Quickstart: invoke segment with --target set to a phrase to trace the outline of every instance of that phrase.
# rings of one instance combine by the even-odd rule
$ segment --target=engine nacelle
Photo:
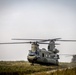
[[[59,50],[55,49],[52,51],[55,53],[59,53]]]

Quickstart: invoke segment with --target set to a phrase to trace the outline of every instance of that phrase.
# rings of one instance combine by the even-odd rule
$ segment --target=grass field
[[[76,75],[76,66],[75,64],[64,63],[60,63],[60,66],[44,66],[35,64],[34,66],[31,66],[29,62],[21,61],[0,61],[0,75]],[[68,69],[62,70],[61,71],[58,69],[67,68],[69,67],[75,67],[75,68]],[[55,72],[50,72],[53,70],[58,70]]]

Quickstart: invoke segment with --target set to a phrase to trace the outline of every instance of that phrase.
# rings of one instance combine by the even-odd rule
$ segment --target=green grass
[[[61,71],[57,70],[56,72],[48,73],[46,72],[36,73],[32,75],[76,75],[76,66],[75,68],[63,70]]]
[[[22,61],[11,62],[11,61],[6,62],[5,60],[5,62],[1,61],[0,64],[0,74],[8,74],[6,75],[11,74],[13,75],[14,74],[20,75],[25,74],[29,74],[37,72],[45,71],[48,70],[46,71],[53,69],[51,67],[43,66],[39,65],[31,66],[28,62]]]
[[[68,70],[69,69],[66,70],[61,72],[61,71],[57,71],[56,73],[46,73],[47,71],[54,70],[54,69],[65,68],[65,67],[68,67],[69,64],[67,63],[67,64],[66,63],[65,64],[64,63],[60,63],[60,66],[57,67],[57,66],[42,66],[42,65],[37,65],[36,63],[34,66],[31,66],[29,62],[25,62],[25,61],[0,61],[0,75],[32,75],[33,74],[33,75],[70,75],[70,74],[65,74],[65,73],[70,73],[71,72],[72,73],[73,72],[73,74],[72,75],[75,75],[76,73],[75,70],[76,70],[76,68],[75,69]],[[69,71],[71,71],[69,72]],[[75,74],[74,73],[75,73]]]

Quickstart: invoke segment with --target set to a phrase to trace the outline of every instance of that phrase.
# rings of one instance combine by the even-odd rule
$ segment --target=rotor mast
[[[39,49],[39,44],[36,42],[32,42],[31,47],[31,51],[33,52],[37,52],[35,51]]]
[[[55,42],[52,40],[51,39],[48,45],[48,51],[53,51],[54,48],[55,50]]]

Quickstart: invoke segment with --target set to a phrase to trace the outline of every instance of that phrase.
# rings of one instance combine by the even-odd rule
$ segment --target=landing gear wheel
[[[59,63],[57,59],[56,62],[56,66],[59,66]]]
[[[34,63],[31,63],[32,66],[34,66]]]

